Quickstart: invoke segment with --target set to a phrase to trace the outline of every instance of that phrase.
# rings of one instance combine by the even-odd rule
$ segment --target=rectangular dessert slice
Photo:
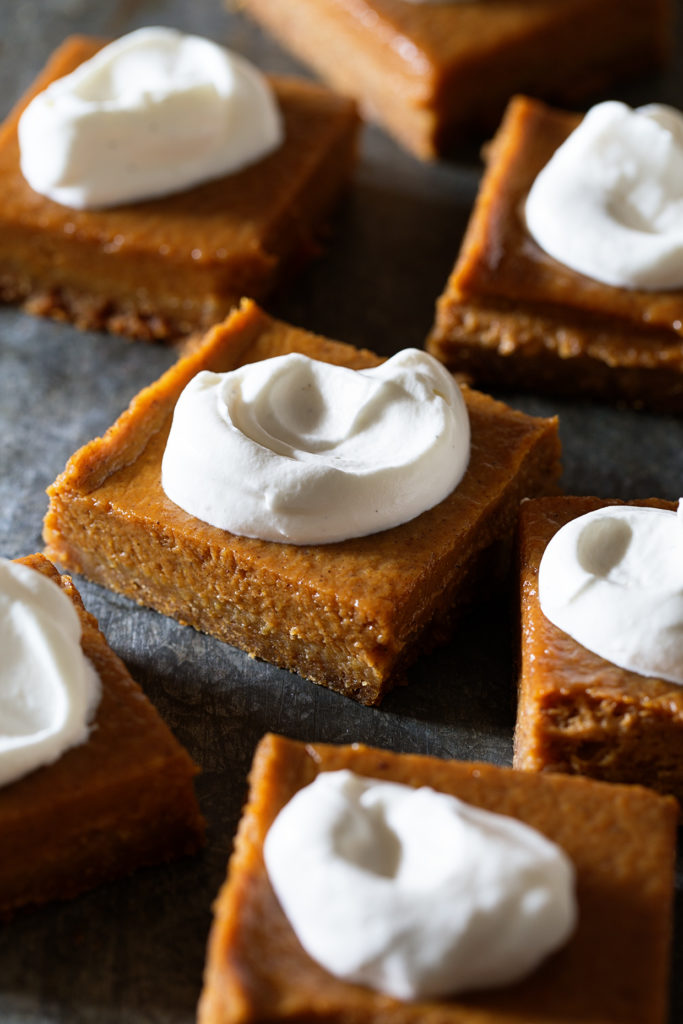
[[[160,485],[160,466],[176,400],[186,383],[200,370],[226,371],[246,363],[294,351],[358,370],[381,361],[370,352],[328,340],[271,319],[251,302],[247,302],[208,334],[198,349],[178,362],[158,382],[141,392],[107,434],[78,451],[51,488],[43,538],[54,561],[251,653],[368,704],[376,704],[426,645],[444,635],[458,607],[473,597],[479,583],[490,589],[494,559],[514,533],[520,499],[526,495],[553,492],[560,472],[557,421],[531,418],[466,387],[464,393],[473,432],[470,465],[460,485],[445,500],[406,524],[375,534],[325,545],[291,545],[232,535],[188,515],[167,498]]]
[[[593,498],[559,497],[526,501],[520,511],[521,617],[522,632],[518,706],[514,761],[515,767],[527,770],[577,773],[612,782],[639,783],[683,800],[683,686],[647,677],[617,666],[590,651],[548,620],[541,610],[537,592],[538,567],[544,551],[552,536],[567,522],[595,509],[621,503]],[[675,509],[671,503],[650,501],[627,503]]]
[[[313,253],[322,222],[348,180],[355,157],[358,117],[353,103],[303,79],[277,78],[272,83],[284,118],[285,138],[281,148],[241,171],[165,197],[101,210],[73,210],[35,193],[20,174],[17,120],[30,99],[55,79],[69,73],[103,46],[100,40],[72,36],[55,53],[43,72],[0,129],[0,301],[21,303],[27,311],[72,321],[79,327],[114,331],[142,338],[169,338],[207,327],[225,316],[244,294],[262,298],[295,264]]]
[[[554,110],[524,96],[513,99],[489,151],[486,171],[456,264],[437,306],[436,319],[426,348],[450,367],[470,374],[475,381],[502,388],[613,399],[666,411],[683,411],[683,291],[638,291],[599,283],[562,265],[543,252],[527,232],[523,212],[525,199],[538,173],[579,122],[580,115]]]
[[[368,748],[298,743],[271,735],[262,740],[252,765],[250,793],[225,882],[216,903],[199,1012],[199,1024],[273,1024],[281,1020],[350,1024],[564,1024],[586,1020],[602,1024],[662,1024],[665,1020],[677,803],[639,787],[614,787],[568,776],[522,773],[488,764],[447,761]],[[519,819],[558,843],[572,859],[577,874],[578,926],[567,944],[525,979],[511,986],[438,1001],[402,1003],[369,989],[335,979],[304,953],[276,898],[265,871],[262,852],[265,835],[281,807],[320,772],[347,768],[361,775],[449,793],[476,806]]]
[[[404,0],[297,0],[297,4],[284,4],[279,0],[243,0],[246,11],[332,86],[355,98],[403,144],[417,156],[429,159],[449,151],[464,134],[492,130],[512,93],[527,92],[563,103],[576,103],[616,82],[660,65],[670,50],[672,6],[668,0],[543,0],[494,0],[460,3],[409,3]]]
[[[17,560],[55,581],[73,602],[82,624],[82,649],[100,676],[102,693],[91,733],[86,743],[69,749],[55,762],[0,788],[0,831],[3,855],[0,859],[0,915],[7,915],[20,906],[71,897],[104,881],[124,875],[141,866],[159,863],[197,851],[203,842],[204,826],[192,785],[196,767],[108,645],[93,616],[86,611],[70,578],[61,575],[41,554]]]

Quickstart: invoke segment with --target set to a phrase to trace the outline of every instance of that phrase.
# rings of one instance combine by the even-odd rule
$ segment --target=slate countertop
[[[209,845],[200,856],[108,885],[69,903],[26,912],[0,928],[0,1020],[5,1024],[152,1022],[187,1024],[195,1019],[211,905],[221,882],[246,789],[246,776],[256,742],[267,729],[305,740],[367,743],[406,751],[510,764],[514,718],[514,640],[503,603],[495,601],[469,615],[446,646],[414,667],[409,686],[389,695],[380,710],[363,708],[79,579],[83,599],[114,648],[202,769],[197,791],[209,825]],[[354,183],[337,216],[326,252],[265,308],[300,326],[387,354],[411,344],[421,348],[432,321],[434,303],[453,264],[482,172],[475,152],[456,163],[425,166],[398,148],[378,127],[366,126]],[[11,558],[40,550],[46,489],[78,446],[107,429],[139,388],[153,380],[176,358],[173,350],[90,333],[0,307],[0,553]],[[20,0],[0,0],[0,113],[2,117],[30,83],[54,47],[73,31],[113,37],[143,25],[166,24],[203,34],[245,53],[264,69],[278,72],[303,71],[239,12],[214,0]],[[507,400],[534,415],[560,414],[566,492],[628,499],[654,496],[676,499],[683,491],[683,421],[579,403],[514,395]],[[683,61],[679,57],[668,72],[617,94],[632,104],[656,100],[683,105]],[[683,1021],[683,882],[679,863],[671,1022]]]

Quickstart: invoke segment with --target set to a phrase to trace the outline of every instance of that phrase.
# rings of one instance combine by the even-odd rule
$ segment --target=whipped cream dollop
[[[81,627],[77,612],[69,599],[53,581],[27,566],[0,558],[0,786],[13,782],[39,767],[53,763],[68,749],[86,741],[101,692],[99,676],[84,655],[80,645]]]
[[[541,609],[548,619],[586,648],[618,666],[640,674],[683,684],[683,515],[680,502],[678,512],[645,507],[610,506],[590,512],[571,521],[557,532],[546,547],[539,567],[538,592]]]
[[[359,371],[324,363],[295,352],[250,364],[224,374],[202,371],[189,382],[178,400],[162,463],[162,486],[167,496],[189,514],[235,534],[297,544],[327,543],[376,532],[408,521],[443,500],[460,482],[469,461],[470,436],[468,412],[457,383],[439,362],[421,350],[407,348],[376,368]]]
[[[541,248],[554,258],[574,270],[606,284],[633,289],[675,289],[683,286],[683,114],[670,107],[655,104],[633,109],[620,102],[609,101],[593,107],[536,178],[525,204],[527,229]]]
[[[152,27],[135,31],[110,44],[66,76],[55,81],[33,99],[20,118],[18,127],[21,171],[34,190],[64,205],[79,209],[104,207],[167,194],[237,171],[263,157],[282,143],[283,133],[281,117],[269,85],[259,71],[248,62],[211,41],[168,28]]]
[[[297,793],[278,815],[265,838],[264,854],[268,875],[282,907],[305,951],[332,974],[406,1000],[437,997],[477,988],[505,985],[523,976],[567,940],[576,922],[573,866],[563,851],[539,832],[512,818],[488,812],[429,788],[414,789],[406,785],[367,778],[344,770],[320,773],[314,782]]]

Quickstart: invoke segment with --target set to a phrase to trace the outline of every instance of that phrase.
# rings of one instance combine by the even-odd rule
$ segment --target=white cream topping
[[[675,289],[683,286],[683,114],[670,107],[653,104],[633,110],[621,102],[609,101],[593,107],[536,178],[526,202],[526,221],[529,232],[543,250],[563,264],[598,281],[619,287],[639,289]]]
[[[83,653],[80,644],[81,628],[78,615],[70,600],[53,581],[27,566],[0,558],[0,786],[15,781],[37,768],[53,763],[68,749],[86,741],[101,692],[99,677]]]
[[[282,907],[305,951],[332,974],[406,1000],[437,997],[472,989],[510,984],[535,968],[542,959],[565,942],[575,926],[574,867],[562,850],[535,830],[510,817],[488,812],[436,791],[369,779],[344,770],[320,773],[314,782],[298,792],[279,814],[265,838],[264,855],[269,878]]]
[[[68,75],[52,83],[29,104],[19,120],[19,137],[22,173],[33,189],[61,204],[78,209],[104,207],[172,193],[239,170],[260,159],[281,144],[283,133],[280,114],[268,83],[253,65],[213,42],[168,28],[154,27],[136,30],[107,46]]]
[[[640,674],[683,684],[683,519],[679,502],[679,512],[644,507],[610,506],[591,512],[569,522],[556,533],[546,548],[539,569],[538,592],[541,609],[548,619],[586,648],[618,666]]]
[[[178,400],[162,464],[162,487],[169,498],[188,513],[215,526],[242,535],[297,544],[327,543],[376,532],[408,521],[444,499],[461,480],[469,461],[470,437],[468,413],[458,385],[439,362],[419,349],[406,349],[374,369],[357,371],[325,363],[294,353],[246,365],[224,374],[203,371],[190,381]]]

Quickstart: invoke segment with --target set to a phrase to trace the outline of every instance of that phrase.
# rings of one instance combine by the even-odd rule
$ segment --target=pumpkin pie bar
[[[294,266],[315,251],[321,226],[348,179],[355,159],[358,119],[354,103],[303,79],[279,78],[271,80],[284,120],[285,142],[266,158],[241,171],[165,197],[101,210],[72,210],[34,192],[20,173],[16,122],[30,99],[54,80],[70,72],[99,49],[102,41],[72,36],[56,51],[38,80],[0,128],[0,301],[20,303],[27,311],[71,321],[81,328],[104,329],[146,339],[167,339],[204,329],[223,318],[244,294],[262,298]]]
[[[437,305],[436,320],[427,343],[428,350],[452,368],[470,374],[474,380],[493,387],[606,399],[676,413],[683,411],[683,291],[641,291],[602,284],[564,266],[543,252],[526,230],[523,211],[525,199],[538,173],[580,121],[580,115],[552,109],[540,102],[524,97],[515,97],[489,150],[487,169],[455,268]]]
[[[196,769],[184,748],[178,743],[105,640],[93,616],[86,611],[70,577],[61,575],[41,554],[17,560],[56,582],[72,601],[81,621],[83,650],[101,678],[101,698],[90,735],[85,743],[67,750],[58,760],[0,788],[0,833],[3,837],[0,864],[0,915],[4,916],[24,905],[72,897],[98,884],[128,873],[141,866],[155,864],[197,851],[203,842],[204,828],[192,784]]]
[[[529,0],[493,0],[452,3],[412,3],[405,0],[297,0],[297,4],[284,4],[279,0],[243,0],[246,11],[333,87],[358,99],[366,113],[380,121],[403,145],[421,158],[429,159],[449,151],[463,135],[493,131],[511,94],[524,91],[561,103],[575,104],[618,81],[661,65],[670,48],[672,8],[669,0]]]
[[[675,801],[640,787],[613,787],[587,779],[520,772],[483,763],[468,763],[401,754],[366,747],[303,744],[269,734],[259,744],[252,767],[249,798],[238,833],[226,881],[216,901],[198,1018],[200,1024],[273,1024],[279,1020],[357,1024],[555,1024],[588,1020],[607,1024],[665,1024],[677,806]],[[504,987],[436,1001],[400,1002],[370,989],[335,979],[305,954],[275,896],[264,867],[262,848],[267,831],[282,807],[321,772],[347,769],[371,778],[436,789],[484,809],[514,817],[536,829],[561,846],[575,865],[577,881],[578,925],[567,944],[522,981]]]
[[[515,530],[519,502],[525,495],[554,492],[560,469],[557,421],[531,418],[466,387],[464,393],[472,430],[471,459],[464,480],[445,500],[408,523],[375,534],[323,545],[294,545],[238,536],[199,521],[169,500],[160,486],[160,467],[175,404],[186,383],[200,370],[227,371],[246,363],[297,351],[320,360],[359,369],[381,362],[373,353],[334,342],[271,319],[249,300],[208,333],[202,344],[139,396],[103,438],[96,439],[77,452],[49,490],[50,504],[43,531],[48,553],[59,564],[251,653],[368,704],[377,704],[422,649],[445,636],[456,610],[475,595],[478,586],[493,587],[495,564]]]
[[[601,507],[623,503],[592,498],[560,497],[526,501],[520,512],[521,607],[522,641],[514,764],[518,769],[578,773],[611,782],[638,783],[683,800],[683,686],[644,676],[617,666],[590,651],[548,620],[541,610],[537,592],[537,576],[541,558],[551,537],[569,521]],[[628,503],[676,510],[675,504],[653,501]]]

